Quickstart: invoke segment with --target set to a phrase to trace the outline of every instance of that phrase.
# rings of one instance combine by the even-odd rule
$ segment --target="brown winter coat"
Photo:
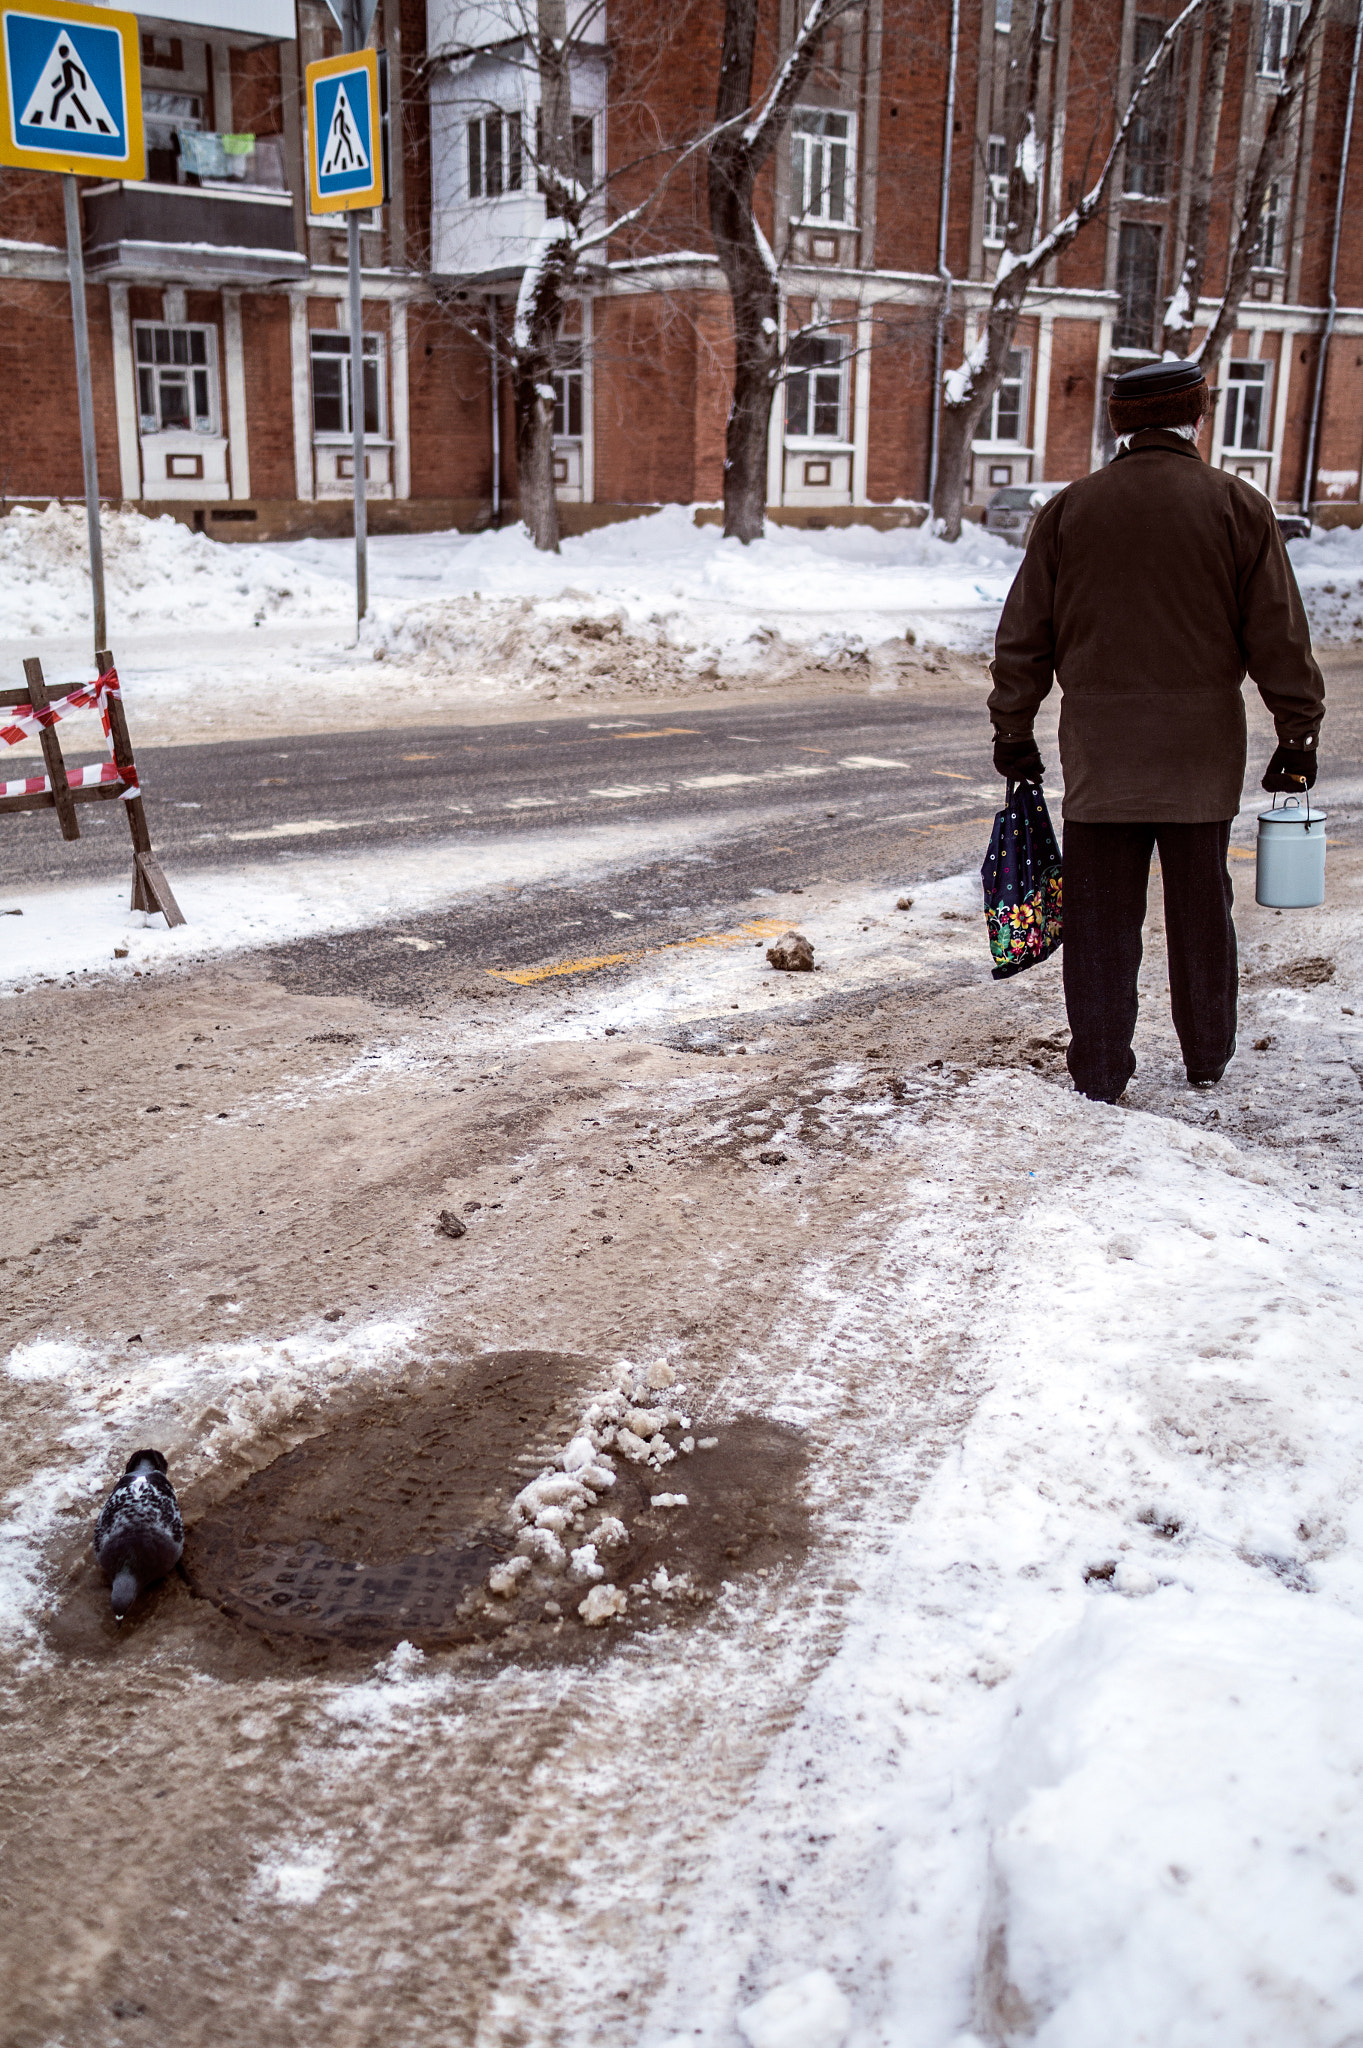
[[[1069,485],[1039,512],[999,624],[989,706],[999,732],[1025,736],[1056,675],[1062,690],[1060,749],[1065,781],[1064,816],[1077,822],[1212,822],[1232,818],[1240,807],[1246,763],[1246,720],[1241,686],[1248,670],[1274,718],[1280,742],[1297,743],[1320,729],[1325,697],[1296,580],[1268,499],[1249,484],[1203,462],[1194,445],[1169,432],[1148,428],[1106,468]]]

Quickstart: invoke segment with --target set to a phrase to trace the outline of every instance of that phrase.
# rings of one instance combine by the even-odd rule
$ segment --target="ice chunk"
[[[532,1569],[531,1559],[522,1555],[513,1557],[491,1571],[487,1582],[489,1591],[497,1597],[508,1598],[515,1594],[524,1578],[528,1576]]]
[[[615,1586],[596,1585],[578,1607],[579,1614],[589,1627],[600,1625],[616,1615],[621,1615],[626,1611],[627,1599],[623,1590]]]
[[[535,1527],[524,1531],[518,1540],[518,1550],[523,1554],[543,1564],[553,1571],[560,1571],[564,1569],[567,1559],[564,1547],[555,1534],[547,1529]]]
[[[604,1568],[598,1561],[595,1543],[589,1542],[572,1551],[570,1561],[570,1576],[579,1581],[592,1581],[601,1579],[604,1575]]]
[[[623,1454],[633,1462],[638,1463],[643,1462],[650,1454],[649,1444],[628,1428],[622,1426],[616,1433],[617,1446]]]
[[[566,1474],[577,1474],[583,1468],[592,1464],[595,1458],[596,1446],[588,1434],[579,1434],[568,1445],[563,1453],[562,1461]]]
[[[653,1437],[666,1427],[670,1418],[666,1410],[652,1410],[640,1408],[635,1408],[630,1410],[625,1419],[627,1427],[641,1438],[648,1439]]]
[[[612,1549],[624,1547],[629,1541],[628,1531],[622,1521],[611,1515],[602,1518],[593,1532],[592,1540],[597,1546]]]
[[[657,1391],[673,1385],[675,1381],[675,1372],[667,1363],[660,1361],[649,1367],[646,1376],[646,1384],[650,1390]]]
[[[573,1525],[574,1517],[572,1509],[565,1506],[551,1506],[540,1509],[535,1518],[535,1524],[537,1528],[547,1529],[560,1536]]]
[[[685,1507],[689,1505],[688,1496],[684,1494],[664,1492],[651,1496],[651,1507],[658,1508]]]
[[[851,2026],[852,2014],[848,2000],[828,1972],[818,1968],[775,1988],[737,2015],[737,2027],[750,2048],[842,2048]]]

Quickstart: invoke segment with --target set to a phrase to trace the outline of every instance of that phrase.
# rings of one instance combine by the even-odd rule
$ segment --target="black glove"
[[[1010,738],[996,732],[994,737],[993,764],[997,773],[1009,779],[1040,782],[1044,776],[1044,763],[1032,735]]]
[[[1298,794],[1315,786],[1317,771],[1317,755],[1315,738],[1298,745],[1279,743],[1271,759],[1261,783],[1263,790],[1275,793]]]

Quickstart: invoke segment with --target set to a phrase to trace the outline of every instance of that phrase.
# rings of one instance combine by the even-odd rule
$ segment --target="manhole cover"
[[[451,1368],[449,1376],[338,1415],[307,1441],[277,1458],[189,1527],[183,1568],[193,1591],[236,1619],[271,1636],[381,1650],[406,1639],[427,1649],[492,1638],[526,1626],[581,1629],[579,1605],[591,1587],[570,1574],[569,1553],[607,1512],[616,1526],[604,1569],[630,1625],[695,1612],[728,1577],[789,1562],[804,1553],[808,1533],[803,1491],[805,1448],[798,1433],[757,1417],[739,1417],[688,1453],[680,1420],[661,1431],[674,1454],[664,1467],[633,1462],[616,1446],[608,1460],[615,1476],[573,1534],[570,1508],[550,1509],[539,1518],[562,1542],[513,1512],[513,1499],[546,1471],[560,1491],[574,1484],[560,1472],[562,1454],[607,1375],[597,1362],[560,1353],[498,1353]]]

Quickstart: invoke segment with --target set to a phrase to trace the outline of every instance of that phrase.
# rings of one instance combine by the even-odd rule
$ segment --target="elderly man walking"
[[[1143,365],[1115,380],[1108,410],[1120,452],[1107,468],[1073,483],[1040,510],[1000,621],[989,704],[994,726],[994,765],[1001,775],[1038,781],[1045,770],[1032,733],[1036,711],[1057,677],[1062,691],[1064,988],[1071,1032],[1067,1063],[1079,1092],[1115,1103],[1133,1074],[1138,977],[1151,855],[1158,848],[1163,881],[1172,1014],[1191,1086],[1218,1083],[1236,1047],[1237,958],[1227,857],[1232,822],[1240,806],[1247,746],[1242,685],[1248,670],[1275,721],[1278,743],[1261,785],[1268,791],[1301,791],[1314,785],[1325,692],[1296,582],[1269,500],[1251,485],[1201,461],[1195,439],[1210,393],[1196,361]]]

